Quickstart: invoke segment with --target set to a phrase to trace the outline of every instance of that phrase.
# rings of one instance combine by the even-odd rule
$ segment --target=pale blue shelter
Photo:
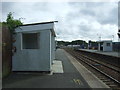
[[[55,59],[55,36],[54,25],[54,21],[50,21],[52,22],[46,22],[38,23],[28,24],[22,25],[18,27],[15,29],[16,35],[15,40],[16,38],[16,42],[14,44],[15,48],[16,46],[16,51],[13,56],[12,59],[12,71],[51,71],[51,67],[54,59]]]

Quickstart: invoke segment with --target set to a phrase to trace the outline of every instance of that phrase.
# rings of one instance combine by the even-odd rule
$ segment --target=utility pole
[[[112,41],[114,41],[114,35],[112,35]]]
[[[101,33],[100,35],[98,34],[97,34],[98,38],[98,41],[101,41]]]
[[[99,36],[99,41],[101,41],[101,36]]]

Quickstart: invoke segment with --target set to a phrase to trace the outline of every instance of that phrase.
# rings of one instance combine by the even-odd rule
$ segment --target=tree
[[[74,40],[76,41],[72,41],[71,44],[72,45],[86,45],[87,44],[86,41],[80,40]]]
[[[21,19],[18,20],[13,18],[12,13],[13,12],[9,12],[7,16],[6,22],[1,23],[6,26],[7,26],[10,31],[11,41],[11,49],[14,49],[12,48],[14,47],[13,44],[16,40],[15,41],[15,36],[16,32],[15,34],[15,28],[18,27],[18,26],[24,24],[19,20]],[[12,51],[12,50],[11,50],[11,51]]]
[[[82,45],[87,46],[87,42],[83,40],[76,40],[74,41],[69,42],[63,41],[57,41],[58,43],[58,45],[64,45],[62,46],[73,45]]]
[[[21,19],[18,20],[13,18],[12,13],[13,12],[9,12],[9,14],[7,16],[6,23],[9,29],[12,34],[15,34],[15,28],[18,26],[24,24],[19,20]]]

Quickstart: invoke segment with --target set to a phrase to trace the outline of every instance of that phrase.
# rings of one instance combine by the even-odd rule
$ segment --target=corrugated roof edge
[[[23,26],[36,25],[41,24],[45,24],[57,22],[59,21],[49,21],[51,22],[47,22],[35,23],[27,24],[20,25],[18,26]]]

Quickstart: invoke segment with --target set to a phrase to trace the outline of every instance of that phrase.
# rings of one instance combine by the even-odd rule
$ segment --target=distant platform
[[[101,51],[89,49],[79,49],[81,50],[90,52],[102,54],[111,56],[120,57],[120,52],[113,52],[115,51],[109,52]]]

